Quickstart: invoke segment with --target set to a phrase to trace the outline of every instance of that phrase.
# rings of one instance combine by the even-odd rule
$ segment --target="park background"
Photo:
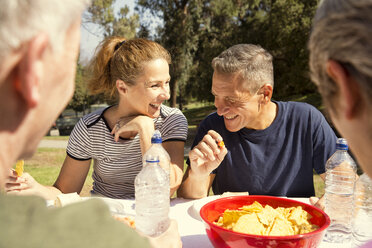
[[[81,116],[94,110],[96,106],[101,106],[113,103],[101,95],[89,95],[86,86],[86,79],[89,74],[89,61],[94,55],[95,48],[103,38],[115,35],[130,39],[140,37],[160,42],[170,53],[172,58],[170,73],[172,78],[170,84],[172,98],[164,104],[180,108],[187,117],[189,124],[189,136],[185,146],[189,147],[195,134],[198,123],[208,114],[214,111],[213,96],[210,92],[212,75],[211,60],[221,52],[232,45],[243,43],[259,44],[273,55],[275,81],[273,99],[286,101],[290,100],[308,102],[323,112],[321,99],[315,86],[311,81],[309,75],[307,42],[311,28],[311,21],[319,1],[315,0],[135,0],[129,1],[117,0],[94,0],[83,16],[81,28],[82,32],[81,51],[78,61],[76,75],[76,89],[73,97],[66,109],[60,116],[54,129],[59,128],[64,136],[55,136],[45,137],[46,140],[67,140],[72,127]],[[66,154],[64,148],[40,147],[34,157],[26,161],[25,170],[35,177],[41,184],[52,185],[56,179]],[[91,169],[81,195],[88,195],[92,184]],[[319,177],[314,174],[317,195],[322,195],[324,185]],[[63,133],[62,126],[69,126],[68,130]]]

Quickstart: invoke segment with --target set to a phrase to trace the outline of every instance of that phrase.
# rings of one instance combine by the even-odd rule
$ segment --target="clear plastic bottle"
[[[355,196],[354,212],[353,229],[353,247],[359,247],[367,242],[372,240],[372,179],[366,174],[362,174],[359,178],[356,183]]]
[[[156,155],[147,155],[145,163],[142,169],[135,179],[135,202],[136,218],[135,216],[136,229],[146,235],[154,237],[159,235],[165,231],[169,226],[170,222],[168,214],[169,214],[170,203],[169,192],[169,178],[165,171],[159,166],[159,157]]]
[[[325,196],[325,211],[329,216],[331,220],[331,223],[324,237],[325,241],[333,243],[351,244],[352,236],[353,202],[356,177],[356,165],[354,161],[348,153],[348,148],[347,141],[342,138],[338,138],[336,145],[336,152],[327,160],[326,165]]]
[[[167,151],[163,148],[162,143],[162,139],[161,134],[159,130],[155,130],[152,136],[151,141],[151,145],[149,149],[146,152],[143,157],[143,161],[145,164],[146,156],[149,155],[154,155],[154,154],[159,156],[159,163],[161,167],[165,170],[169,177],[170,171],[170,157]]]

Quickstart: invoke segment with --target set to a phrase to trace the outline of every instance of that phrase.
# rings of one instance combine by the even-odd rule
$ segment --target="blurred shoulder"
[[[162,104],[161,107],[161,114],[163,117],[167,117],[171,115],[178,114],[184,116],[184,115],[181,110],[180,110],[177,108],[170,107]]]

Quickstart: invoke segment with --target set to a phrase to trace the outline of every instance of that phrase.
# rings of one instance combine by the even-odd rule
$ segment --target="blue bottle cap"
[[[161,134],[159,130],[155,130],[151,139],[151,143],[162,143],[162,139]]]
[[[346,139],[342,138],[338,138],[336,144],[336,149],[339,150],[348,150],[348,145]]]

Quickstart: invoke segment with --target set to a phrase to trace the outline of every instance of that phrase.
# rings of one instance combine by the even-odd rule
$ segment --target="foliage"
[[[182,1],[156,0],[138,0],[138,5],[147,10],[152,9],[153,14],[163,18],[164,26],[160,28],[159,38],[167,49],[171,51],[174,58],[174,73],[179,83],[178,94],[188,98],[195,97],[200,100],[207,100],[212,101],[213,97],[210,93],[212,73],[211,60],[221,52],[230,46],[241,43],[259,44],[272,53],[274,59],[275,81],[275,98],[280,98],[295,94],[304,94],[316,92],[315,88],[308,78],[308,55],[306,44],[310,30],[311,20],[317,4],[317,0],[212,0],[186,0]]]
[[[121,36],[130,39],[136,37],[136,29],[140,27],[139,20],[139,14],[133,14],[132,16],[128,16],[129,12],[128,6],[121,7],[118,13],[115,14],[113,5],[117,0],[93,0],[91,4],[87,11],[88,15],[84,15],[84,23],[94,23],[99,25],[103,29],[103,33],[104,37],[113,36]]]
[[[75,113],[84,111],[88,108],[90,103],[90,99],[88,95],[87,90],[84,79],[84,68],[79,62],[77,65],[76,72],[75,85],[75,89],[74,94],[67,107],[68,108],[72,109],[76,112]]]
[[[138,0],[137,3],[143,16],[148,10],[155,16],[162,18],[163,22],[163,26],[158,28],[158,41],[171,53],[173,61],[171,68],[172,80],[170,84],[171,94],[170,105],[175,107],[178,94],[180,105],[180,109],[182,109],[183,97],[185,90],[185,86],[190,77],[191,70],[194,62],[194,58],[197,48],[199,33],[199,27],[201,19],[201,15],[202,5],[200,0],[175,0],[171,1],[163,0]]]
[[[213,58],[230,46],[241,43],[259,44],[270,52],[274,58],[275,85],[274,90],[274,98],[278,100],[285,99],[292,95],[318,94],[308,75],[308,53],[306,45],[310,30],[311,22],[318,0],[157,0],[136,0],[138,14],[128,17],[128,11],[125,6],[115,16],[113,6],[116,0],[93,0],[93,5],[87,10],[90,15],[87,19],[102,26],[105,36],[121,33],[126,33],[125,37],[151,37],[151,30],[153,30],[154,18],[159,18],[163,21],[156,29],[156,34],[151,38],[162,44],[171,54],[173,62],[171,66],[171,94],[170,105],[174,107],[178,101],[181,107],[192,99],[204,101],[213,101],[213,97],[210,93],[212,74],[211,62]],[[141,15],[141,22],[137,17]]]

